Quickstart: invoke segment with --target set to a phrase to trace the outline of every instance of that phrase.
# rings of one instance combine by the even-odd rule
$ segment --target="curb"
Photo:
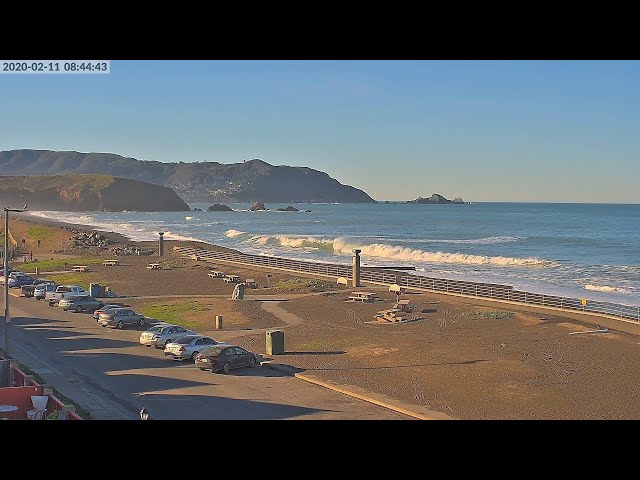
[[[295,372],[293,367],[281,364],[273,363],[270,361],[263,361],[260,365],[266,367],[308,382],[360,400],[368,402],[411,417],[420,420],[455,420],[455,418],[439,412],[431,411],[427,414],[417,412],[396,404],[392,404],[385,400],[373,398],[372,394],[368,393],[357,393],[346,388],[346,386],[340,386],[319,380],[311,376]]]

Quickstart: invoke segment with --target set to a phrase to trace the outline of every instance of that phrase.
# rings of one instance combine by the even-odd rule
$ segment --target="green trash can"
[[[91,297],[96,298],[104,297],[105,295],[105,287],[98,283],[90,283],[89,288],[89,292]]]
[[[271,330],[266,332],[266,355],[276,355],[285,353],[284,340],[284,332],[280,330]]]

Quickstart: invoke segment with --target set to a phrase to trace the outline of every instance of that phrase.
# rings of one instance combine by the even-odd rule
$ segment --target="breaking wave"
[[[618,293],[625,294],[630,293],[626,289],[618,287],[607,286],[605,285],[601,286],[588,284],[583,287],[587,290],[603,292],[610,293]]]
[[[258,235],[231,229],[224,234],[229,238],[235,238],[242,244],[283,247],[298,249],[316,250],[332,254],[352,254],[352,250],[356,248],[361,249],[363,255],[398,261],[404,261],[430,263],[461,264],[507,266],[550,266],[552,262],[535,258],[517,258],[498,256],[488,256],[459,253],[433,252],[382,243],[373,243],[367,244],[344,238],[326,238],[310,236],[280,235]],[[507,238],[505,237],[489,237],[493,238]]]

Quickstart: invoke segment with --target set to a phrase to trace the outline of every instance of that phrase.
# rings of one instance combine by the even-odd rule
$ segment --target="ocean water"
[[[380,204],[294,204],[298,209],[312,212],[275,212],[282,204],[267,204],[271,211],[248,212],[249,204],[230,204],[234,212],[111,213],[31,212],[35,215],[94,226],[98,229],[120,232],[136,240],[157,240],[159,231],[166,231],[165,238],[199,240],[236,249],[246,253],[271,255],[308,260],[350,264],[352,248],[361,248],[363,266],[415,266],[419,275],[507,284],[528,291],[640,305],[640,205],[588,204],[477,203],[461,205]],[[209,204],[190,204],[205,210]]]

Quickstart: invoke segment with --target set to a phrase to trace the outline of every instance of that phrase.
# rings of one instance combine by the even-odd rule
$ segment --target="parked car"
[[[188,335],[197,335],[197,332],[186,329],[183,327],[176,325],[164,323],[160,323],[153,326],[149,329],[141,334],[139,340],[140,344],[147,346],[154,346],[155,348],[159,348],[163,347],[167,344],[172,342],[172,340]]]
[[[26,297],[34,297],[35,290],[38,285],[48,284],[46,283],[56,284],[52,280],[35,279],[33,283],[29,285],[22,285],[21,290],[22,294]]]
[[[210,370],[214,373],[220,371],[226,374],[232,369],[244,367],[255,367],[258,362],[258,358],[256,354],[236,345],[229,345],[221,344],[205,349],[195,357],[195,366],[201,370]]]
[[[6,274],[3,268],[2,270],[0,270],[1,273],[0,278],[0,284],[4,285]],[[7,271],[9,275],[15,271],[10,267],[8,267]]]
[[[185,335],[165,345],[164,352],[164,356],[170,356],[174,359],[178,359],[182,360],[189,359],[195,359],[195,356],[200,352],[214,345],[223,344],[209,337],[198,335]]]
[[[26,275],[18,275],[14,276],[10,275],[8,281],[8,288],[19,288],[23,285],[29,285],[33,284],[35,280],[33,277]]]
[[[94,311],[93,316],[94,320],[99,320],[99,315],[103,313],[107,313],[111,310],[117,308],[125,308],[123,305],[119,304],[106,304]]]
[[[55,292],[58,286],[56,283],[46,284],[40,284],[35,286],[33,297],[37,300],[41,300],[45,299],[47,292]]]
[[[84,311],[93,311],[102,307],[104,304],[103,302],[94,298],[90,296],[83,296],[67,299],[63,299],[59,301],[58,306],[65,310],[71,310],[80,313]]]
[[[145,322],[145,317],[128,308],[115,308],[109,310],[106,312],[99,315],[99,324],[104,327],[108,326],[121,329],[126,325],[138,325],[143,326]]]
[[[57,304],[60,300],[64,298],[66,299],[83,296],[88,296],[90,292],[88,292],[81,287],[76,285],[61,285],[63,286],[58,286],[54,292],[46,292],[45,298],[49,303],[50,306]]]

